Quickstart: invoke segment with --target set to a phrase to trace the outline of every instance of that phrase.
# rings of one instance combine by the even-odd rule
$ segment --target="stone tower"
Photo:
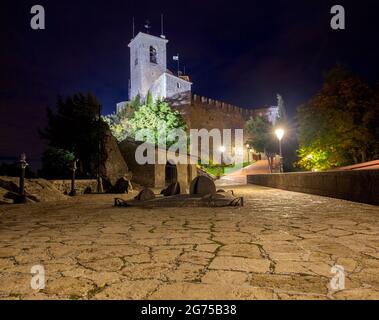
[[[146,98],[148,92],[162,75],[167,71],[166,46],[169,40],[140,32],[129,44],[131,61],[130,62],[131,72],[130,91],[130,95],[129,99],[132,100],[139,94],[142,99]]]

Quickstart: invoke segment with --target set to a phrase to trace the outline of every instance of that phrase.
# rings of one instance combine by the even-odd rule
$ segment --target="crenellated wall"
[[[217,110],[225,115],[227,115],[231,113],[236,113],[240,115],[244,120],[247,120],[255,114],[254,110],[251,110],[243,108],[230,104],[224,102],[209,98],[197,95],[193,95],[192,98],[192,105],[196,105],[200,106],[201,105],[205,107],[209,106],[213,108],[215,110]]]

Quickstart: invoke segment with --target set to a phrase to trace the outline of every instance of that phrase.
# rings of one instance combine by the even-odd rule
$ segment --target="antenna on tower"
[[[135,36],[135,20],[133,16],[132,21],[132,26],[133,40]]]
[[[164,39],[166,38],[164,34],[164,16],[165,15],[161,14],[161,35],[160,37]]]
[[[146,30],[147,35],[148,33],[149,35],[149,29],[151,28],[150,23],[149,19],[148,21],[147,19],[144,26]]]

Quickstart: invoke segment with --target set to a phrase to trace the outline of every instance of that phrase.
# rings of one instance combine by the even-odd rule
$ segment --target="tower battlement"
[[[248,119],[253,116],[254,116],[254,110],[252,110],[244,108],[218,100],[194,94],[193,96],[192,94],[192,104],[198,104],[211,106],[214,110],[220,110],[221,112],[228,113],[236,113],[243,117],[244,118]]]

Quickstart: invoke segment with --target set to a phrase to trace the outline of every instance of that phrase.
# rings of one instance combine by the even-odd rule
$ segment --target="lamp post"
[[[24,184],[25,186],[25,170],[28,165],[28,164],[26,161],[26,154],[24,153],[23,152],[20,156],[20,162],[19,162],[21,170],[19,182],[19,198],[18,202],[20,203],[24,203],[26,202],[25,191]]]
[[[280,159],[280,173],[282,173],[284,172],[283,165],[282,145],[281,143],[284,136],[285,132],[283,129],[279,128],[277,129],[276,129],[275,133],[279,141],[279,145]]]
[[[74,160],[71,165],[72,175],[71,186],[71,190],[69,194],[69,196],[76,196],[75,183],[75,176],[77,168],[77,164],[78,160]]]

